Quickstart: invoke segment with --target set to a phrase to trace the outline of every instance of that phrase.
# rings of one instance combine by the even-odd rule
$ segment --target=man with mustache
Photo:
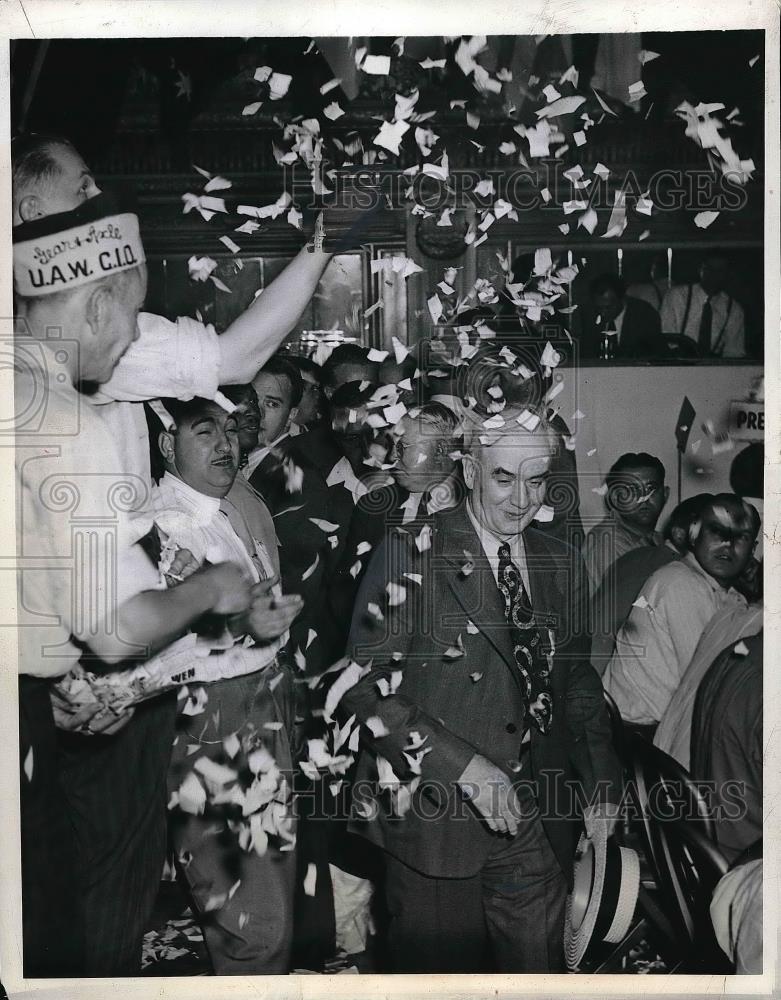
[[[257,830],[252,843],[241,845],[231,824],[232,812],[208,809],[202,816],[180,806],[171,815],[171,834],[179,871],[188,885],[216,975],[286,974],[292,942],[292,912],[295,866],[294,839],[290,799],[292,761],[290,743],[293,727],[292,680],[280,652],[289,638],[289,628],[303,606],[299,595],[281,595],[275,536],[259,536],[257,525],[232,500],[240,453],[237,419],[212,401],[197,398],[186,402],[167,400],[164,405],[173,422],[158,437],[166,471],[152,495],[151,505],[157,525],[201,564],[221,558],[236,564],[252,582],[252,603],[246,613],[231,619],[205,623],[211,633],[226,638],[218,646],[242,645],[246,636],[253,641],[240,655],[255,657],[256,670],[209,683],[206,714],[180,714],[169,775],[169,791],[175,794],[200,760],[230,766],[238,751],[228,754],[228,740],[235,740],[247,756],[254,750],[271,755],[267,773],[277,775],[278,793],[289,814],[273,832]]]

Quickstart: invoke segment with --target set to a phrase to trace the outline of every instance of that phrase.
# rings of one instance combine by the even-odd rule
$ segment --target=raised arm
[[[277,350],[286,336],[291,332],[313,295],[317,285],[332,256],[328,253],[304,248],[254,301],[245,312],[232,323],[219,338],[220,349],[219,384],[242,384],[250,381],[264,364]]]

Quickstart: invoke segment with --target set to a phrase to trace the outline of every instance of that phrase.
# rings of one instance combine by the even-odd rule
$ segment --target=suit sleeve
[[[426,588],[415,586],[407,587],[408,598],[401,604],[390,609],[386,596],[387,583],[402,579],[407,567],[421,573],[421,566],[414,561],[409,545],[400,536],[389,536],[375,552],[358,592],[348,640],[348,653],[361,663],[372,662],[368,674],[342,696],[339,709],[344,718],[354,714],[362,727],[362,737],[369,750],[387,759],[399,777],[407,779],[413,775],[404,751],[409,745],[411,731],[426,739],[422,745],[431,749],[421,760],[421,774],[425,779],[448,787],[457,781],[476,752],[475,748],[422,710],[404,692],[403,681],[395,694],[383,696],[379,684],[383,679],[390,684],[394,672],[404,670],[412,629],[426,627],[423,615]],[[374,736],[366,724],[369,719],[379,719],[387,733],[381,737]],[[386,617],[382,623],[366,611],[370,603],[376,604]],[[427,578],[424,566],[423,579]]]

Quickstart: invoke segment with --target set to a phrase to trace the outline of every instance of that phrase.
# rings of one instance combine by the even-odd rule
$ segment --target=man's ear
[[[86,305],[85,317],[87,322],[94,336],[98,336],[107,326],[111,316],[111,292],[104,285],[98,285],[89,295]]]
[[[462,459],[462,465],[464,482],[468,489],[472,490],[474,488],[477,474],[477,463],[472,455],[465,454]]]
[[[665,505],[668,502],[670,493],[670,489],[669,485],[664,487],[664,501]]]
[[[298,406],[293,406],[289,412],[288,421],[288,425],[290,422],[297,423],[298,414],[299,410]]]
[[[164,460],[170,464],[174,463],[175,446],[173,433],[165,430],[160,432],[158,439],[158,448]]]
[[[38,196],[34,194],[30,194],[24,196],[20,201],[18,207],[18,213],[22,222],[28,222],[43,216],[43,213]]]

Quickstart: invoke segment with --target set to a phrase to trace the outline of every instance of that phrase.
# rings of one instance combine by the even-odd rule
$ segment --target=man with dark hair
[[[410,531],[419,531],[424,523],[429,523],[437,511],[456,506],[463,498],[464,487],[459,475],[457,462],[461,446],[461,425],[455,414],[441,403],[430,402],[403,417],[393,432],[395,465],[390,471],[392,482],[368,492],[357,500],[330,595],[330,603],[335,621],[340,624],[342,638],[346,641],[356,595],[372,554],[393,527],[404,527]]]
[[[651,357],[658,356],[662,345],[660,337],[661,328],[659,314],[647,302],[627,296],[624,283],[617,275],[603,274],[594,279],[590,286],[593,314],[593,318],[585,327],[581,344],[582,356],[586,358],[602,357],[606,352],[608,359]],[[603,350],[603,344],[607,344],[607,351]]]
[[[297,407],[297,412],[294,424],[297,433],[313,428],[321,423],[325,415],[325,407],[323,399],[322,380],[322,367],[309,358],[291,354],[287,356],[298,369],[304,384],[302,398]]]
[[[302,612],[291,630],[292,643],[313,673],[329,664],[325,660],[332,645],[329,637],[332,627],[324,612],[328,581],[335,570],[336,551],[343,542],[343,526],[334,516],[331,494],[318,468],[304,456],[292,452],[292,446],[307,436],[290,437],[290,426],[302,394],[303,383],[296,366],[287,358],[276,356],[257,373],[252,384],[259,403],[259,432],[256,437],[257,447],[251,449],[242,473],[249,486],[264,501],[271,513],[280,547],[281,580],[285,591],[301,594],[304,603]],[[316,638],[312,639],[310,630],[314,630]]]
[[[379,364],[370,360],[367,349],[357,344],[342,344],[334,349],[322,366],[322,373],[323,385],[326,396],[330,399],[338,388],[349,382],[366,382],[377,384],[379,377]]]
[[[652,546],[643,546],[625,553],[608,567],[591,603],[592,651],[592,663],[599,674],[603,673],[613,652],[616,635],[630,614],[632,606],[649,577],[656,571],[669,563],[682,558],[689,550],[689,527],[700,516],[704,507],[713,497],[709,494],[699,494],[681,502],[671,513],[663,531],[664,544]]]
[[[727,258],[720,252],[714,251],[707,255],[700,266],[698,283],[676,286],[668,291],[662,304],[661,315],[662,328],[664,333],[678,333],[688,337],[698,345],[702,356],[713,356],[729,358],[740,358],[745,356],[745,324],[743,307],[726,292],[729,274]]]
[[[260,416],[257,395],[254,386],[250,383],[245,385],[238,385],[224,386],[219,389],[223,394],[235,407],[233,414],[236,421],[240,451],[240,469],[246,465],[249,454],[257,447],[260,424]]]
[[[402,361],[398,361],[392,352],[379,364],[378,380],[380,385],[388,386],[392,385],[397,387],[399,401],[410,407],[421,401],[421,383],[415,378],[419,371],[416,359],[412,354],[407,355]]]
[[[606,477],[606,516],[588,532],[584,547],[584,558],[593,593],[597,590],[608,567],[624,554],[634,549],[662,544],[662,535],[655,531],[656,524],[669,495],[669,487],[665,486],[665,470],[659,459],[647,453],[624,453],[612,466]]]
[[[690,551],[685,557],[658,570],[647,580],[616,640],[615,650],[603,678],[604,687],[613,697],[625,721],[644,727],[656,727],[674,695],[690,663],[703,632],[711,619],[736,607],[745,608],[747,601],[733,586],[751,557],[760,525],[759,517],[753,506],[731,494],[718,494],[711,499],[690,526],[689,537]]]
[[[297,367],[285,357],[277,355],[270,359],[255,375],[251,383],[256,395],[259,418],[257,445],[249,454],[244,469],[245,478],[250,479],[258,466],[273,448],[277,447],[289,437],[291,424],[297,416],[297,407],[303,397],[303,381]]]
[[[255,528],[231,502],[230,495],[238,470],[240,451],[236,418],[214,402],[196,398],[189,402],[163,401],[173,421],[158,437],[166,471],[150,502],[156,523],[173,541],[190,552],[198,564],[221,557],[235,564],[253,581],[253,600],[245,615],[209,621],[207,634],[216,636],[215,650],[226,649],[249,662],[250,669],[209,683],[207,715],[180,713],[169,775],[169,793],[175,798],[170,827],[178,869],[189,888],[215,973],[238,975],[287,973],[291,946],[295,861],[290,792],[292,776],[292,676],[280,655],[302,603],[298,594],[283,594],[279,585],[275,538],[258,537]],[[208,766],[235,766],[239,752],[249,761],[253,753],[267,755],[262,771],[286,813],[284,820],[253,830],[251,841],[242,844],[229,815],[216,802],[199,813],[184,803],[181,788],[194,772],[209,776]],[[236,748],[229,754],[223,744],[228,739],[236,740]],[[186,708],[188,692],[184,690],[180,707]]]
[[[632,283],[627,289],[627,296],[632,299],[641,300],[646,302],[659,313],[661,308],[664,297],[669,287],[667,276],[667,266],[666,255],[662,252],[652,254],[650,264],[649,277],[647,281]]]

